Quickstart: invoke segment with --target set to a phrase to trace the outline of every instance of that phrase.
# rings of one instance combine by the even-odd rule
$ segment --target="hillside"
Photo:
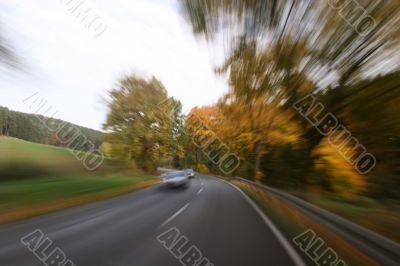
[[[54,128],[61,128],[60,133],[65,129],[66,130],[72,128],[78,131],[83,135],[97,148],[102,144],[102,132],[81,126],[58,119],[51,118],[39,115],[25,113],[9,110],[8,108],[0,106],[0,135],[13,137],[33,142],[63,147],[64,146],[57,135],[49,130],[46,125],[50,125]],[[91,147],[87,145],[79,148],[81,150],[89,150]],[[46,124],[45,124],[41,121],[46,121]]]
[[[15,138],[3,136],[0,136],[0,180],[20,178],[30,178],[38,176],[53,175],[87,174],[88,172],[84,167],[81,161],[77,160],[74,156],[68,149],[44,144],[35,143]]]

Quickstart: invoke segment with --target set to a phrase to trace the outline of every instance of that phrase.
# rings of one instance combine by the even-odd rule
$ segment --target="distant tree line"
[[[46,123],[51,125],[56,128],[63,126],[65,128],[76,128],[83,135],[95,145],[95,148],[99,148],[102,143],[102,132],[70,123],[59,119],[50,118],[39,115],[25,113],[9,110],[8,108],[0,106],[0,135],[13,137],[33,142],[57,146],[63,147],[65,144],[56,133],[51,132],[42,121],[46,121]],[[83,146],[78,148],[87,151],[91,148],[88,146]]]

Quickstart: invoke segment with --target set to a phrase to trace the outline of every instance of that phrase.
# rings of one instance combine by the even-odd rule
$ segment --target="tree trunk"
[[[195,152],[195,156],[196,164],[195,165],[196,171],[199,171],[199,156],[197,148]]]
[[[259,169],[260,171],[261,159],[261,145],[257,142],[255,145],[254,150],[255,157],[254,172],[253,177],[257,183],[258,182],[261,180],[261,175]]]

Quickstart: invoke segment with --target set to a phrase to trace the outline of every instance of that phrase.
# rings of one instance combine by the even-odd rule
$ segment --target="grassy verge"
[[[110,166],[106,159],[100,168],[95,171],[88,171],[83,165],[68,149],[49,145],[40,144],[9,137],[0,137],[0,223],[5,223],[38,215],[82,204],[112,197],[147,187],[158,182],[157,178],[143,175],[130,170]],[[114,176],[106,176],[111,174]]]
[[[382,235],[399,243],[400,243],[400,233],[399,229],[400,219],[400,214],[398,210],[400,205],[399,202],[392,201],[384,204],[381,202],[368,198],[363,198],[359,197],[358,200],[347,201],[334,197],[315,196],[305,200],[309,201],[311,203],[345,218],[355,223],[365,227]]]
[[[78,205],[112,197],[147,187],[157,183],[159,179],[149,176],[125,177],[78,176],[64,177],[37,177],[33,179],[28,179],[4,181],[0,182],[0,223],[5,223],[38,215]]]
[[[264,191],[243,183],[235,181],[232,182],[239,187],[254,200],[287,238],[290,241],[296,236],[308,229],[312,229],[320,237],[325,241],[325,244],[335,250],[340,258],[344,260],[349,265],[378,265],[378,263],[342,238],[340,237],[334,232],[296,209],[289,206],[276,197]],[[303,258],[308,259],[300,249],[296,249],[301,254],[303,254]]]

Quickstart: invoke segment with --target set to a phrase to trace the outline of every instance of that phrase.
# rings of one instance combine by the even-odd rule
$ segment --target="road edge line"
[[[242,195],[247,201],[270,229],[275,236],[288,254],[289,256],[295,264],[295,265],[300,266],[306,266],[305,262],[303,260],[299,255],[297,252],[286,238],[279,230],[276,226],[268,217],[248,195],[235,185],[225,180],[221,179],[219,179],[226,183],[230,185],[241,193]]]

